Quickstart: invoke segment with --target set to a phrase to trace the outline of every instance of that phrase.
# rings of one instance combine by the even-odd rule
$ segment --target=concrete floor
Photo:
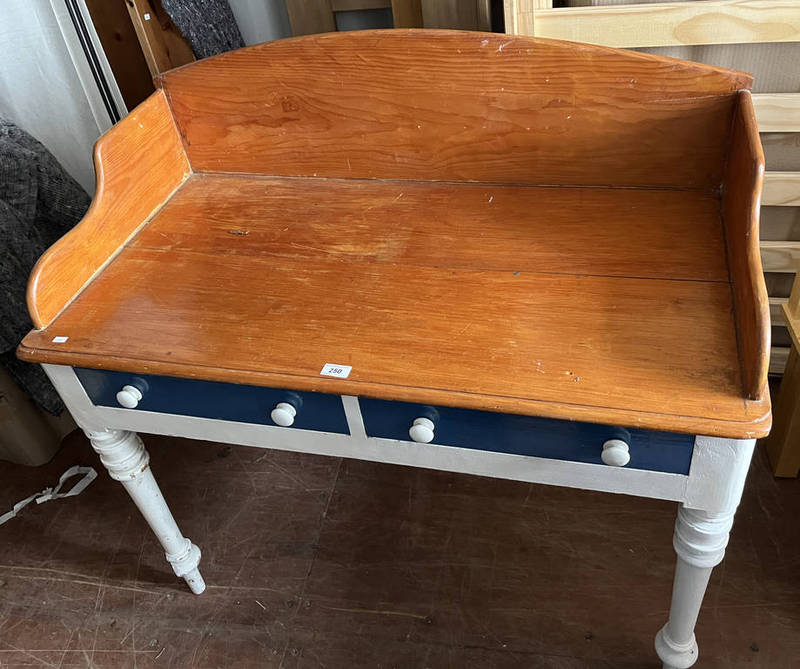
[[[81,433],[75,432],[50,464],[34,469],[0,462],[0,514],[19,500],[55,482],[67,466],[93,464],[101,474],[80,496],[31,506],[0,528],[0,667],[174,667],[516,669],[658,668],[651,639],[666,619],[674,560],[671,539],[676,504],[623,496],[570,490],[354,461],[145,436],[156,475],[181,527],[203,550],[201,568],[210,588],[200,597],[193,596],[172,574],[155,540],[120,485],[107,478]],[[701,669],[780,669],[800,666],[800,481],[772,479],[759,448],[725,562],[715,570],[697,631]]]

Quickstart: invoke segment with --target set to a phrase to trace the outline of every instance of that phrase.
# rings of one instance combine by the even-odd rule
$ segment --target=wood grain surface
[[[153,80],[139,42],[138,37],[125,3],[100,0],[84,0],[91,17],[91,21],[101,43],[104,54],[113,72],[116,83],[119,88],[128,109],[132,109],[154,92]]]
[[[800,242],[796,241],[785,241],[763,240],[759,243],[762,267],[764,272],[773,272],[796,273],[800,268]]]
[[[720,184],[735,91],[751,85],[750,75],[681,61],[599,47],[508,35],[446,31],[393,30],[317,35],[269,43],[231,52],[165,74],[162,79],[194,170],[297,176],[410,179],[576,185],[681,187],[713,190]]]
[[[705,0],[701,2],[678,2],[636,3],[628,5],[572,7],[536,11],[533,20],[535,35],[625,48],[692,45],[735,44],[797,41],[800,37],[800,13],[796,0]]]
[[[764,183],[762,200],[762,204],[766,206],[785,206],[796,207],[800,206],[800,171],[771,171],[764,174]]]
[[[51,321],[167,199],[189,174],[189,166],[163,92],[157,91],[99,139],[95,147],[94,157],[97,185],[92,205],[82,221],[43,255],[34,268],[29,282],[27,300],[30,314],[36,328],[46,327]]]
[[[770,345],[769,303],[763,275],[759,243],[759,225],[760,203],[764,172],[764,158],[757,127],[750,92],[745,90],[739,94],[739,101],[732,133],[730,154],[727,164],[723,190],[722,209],[726,232],[728,259],[736,306],[735,315],[745,396],[752,400],[768,395],[767,381]]]
[[[152,248],[172,252],[197,252],[217,254],[276,255],[310,260],[372,261],[437,267],[720,281],[729,281],[718,198],[699,193],[683,191],[621,189],[554,188],[364,180],[265,178],[198,174],[186,183],[130,245],[137,248]]]
[[[758,210],[763,162],[749,96],[749,75],[635,53],[528,38],[443,31],[374,31],[299,38],[243,49],[166,73],[164,91],[153,96],[97,143],[98,192],[87,218],[42,258],[30,283],[29,302],[36,326],[18,350],[26,360],[377,397],[738,438],[762,437],[770,428],[770,402],[764,386],[769,347],[768,306],[758,254]],[[353,365],[348,380],[320,377],[325,363]]]
[[[372,187],[380,197],[355,197],[334,199],[331,215],[342,220],[340,232],[340,250],[329,253],[303,247],[317,235],[314,203],[325,199],[310,195],[305,218],[286,193],[320,188],[319,196],[327,195],[332,184],[302,180],[250,180],[197,175],[49,328],[29,334],[20,353],[32,360],[352,394],[740,437],[763,434],[768,427],[769,401],[743,402],[729,283],[725,280],[680,280],[557,273],[560,265],[603,266],[602,240],[574,240],[571,249],[558,234],[561,224],[542,234],[548,220],[533,207],[526,218],[531,251],[526,251],[522,225],[512,235],[497,222],[483,227],[486,255],[481,257],[479,243],[457,244],[446,220],[415,236],[410,214],[400,208],[383,212],[368,203],[389,202],[401,185],[430,190],[433,203],[450,187],[453,200],[469,205],[478,186],[368,182],[346,185],[347,192]],[[694,193],[652,193],[603,189],[591,195],[617,199],[622,212],[627,198],[640,203],[648,197],[684,199],[683,206],[703,213],[708,201]],[[369,239],[356,222],[373,215],[385,228],[385,248]],[[566,198],[565,189],[530,188],[544,213],[554,210],[547,198]],[[354,366],[347,381],[318,376],[325,362]],[[260,210],[257,194],[246,205],[223,196],[248,187],[264,192]],[[653,260],[654,273],[668,271],[669,257]],[[198,193],[216,193],[225,201],[211,205]],[[448,207],[442,202],[430,208],[432,217]],[[68,344],[52,344],[53,336],[69,336]],[[429,200],[422,189],[416,195],[420,202]],[[193,197],[202,198],[192,214]],[[273,192],[279,205],[267,203]],[[575,224],[563,223],[567,235]]]
[[[766,442],[766,449],[774,475],[778,477],[797,477],[800,470],[800,356],[793,345],[788,352],[779,393],[774,409],[774,427]]]
[[[800,93],[763,93],[752,96],[760,132],[800,132]]]

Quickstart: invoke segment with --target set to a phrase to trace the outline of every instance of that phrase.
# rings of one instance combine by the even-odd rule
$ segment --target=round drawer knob
[[[141,391],[137,387],[130,385],[125,385],[116,395],[117,402],[123,407],[132,409],[137,407],[139,402],[143,396]]]
[[[287,402],[280,402],[275,406],[270,415],[273,422],[279,426],[288,427],[294,424],[296,414],[296,410],[294,406]]]
[[[412,440],[419,443],[430,443],[434,437],[434,423],[430,419],[423,417],[417,417],[414,421],[409,430],[409,434]]]
[[[622,467],[628,464],[630,459],[629,445],[624,441],[620,439],[609,439],[603,445],[603,449],[601,457],[603,462],[608,466]]]

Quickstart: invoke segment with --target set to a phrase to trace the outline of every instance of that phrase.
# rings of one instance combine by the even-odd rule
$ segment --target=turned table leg
[[[714,515],[681,507],[678,513],[673,542],[678,557],[675,573],[669,621],[659,632],[656,638],[656,649],[665,669],[688,669],[697,661],[698,648],[695,638],[694,629],[712,569],[722,560],[733,520],[733,513]]]
[[[121,482],[164,548],[167,559],[177,576],[184,579],[193,593],[200,594],[205,590],[205,583],[198,569],[201,554],[199,548],[182,535],[165,501],[149,466],[149,455],[137,433],[120,430],[94,431],[87,430],[87,436],[112,478]]]
[[[690,499],[689,503],[701,503],[705,510],[693,508],[684,503],[679,509],[673,537],[673,544],[677,557],[669,619],[656,636],[655,647],[664,669],[689,669],[698,659],[698,649],[694,629],[713,567],[722,561],[752,455],[755,440],[734,440],[707,438],[697,438],[691,472],[700,483],[697,489],[700,499]]]

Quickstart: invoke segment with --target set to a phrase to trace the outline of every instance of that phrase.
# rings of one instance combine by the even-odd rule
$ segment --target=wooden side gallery
[[[97,144],[98,194],[87,219],[39,262],[30,285],[29,304],[36,326],[19,351],[27,360],[159,373],[227,381],[246,381],[495,410],[738,437],[761,436],[769,428],[769,401],[765,389],[769,310],[760,273],[757,209],[763,169],[746,74],[646,55],[535,38],[426,31],[390,31],[303,37],[245,49],[166,73],[157,92]],[[319,367],[332,360],[354,367],[347,381],[319,377]],[[241,332],[228,336],[234,318]]]
[[[722,560],[756,440],[770,431],[771,413],[768,388],[769,310],[757,240],[765,164],[746,73],[583,44],[482,33],[400,30],[308,36],[231,52],[165,73],[155,94],[98,142],[98,196],[85,220],[41,259],[30,282],[29,305],[36,327],[19,346],[20,357],[41,364],[113,478],[123,483],[159,539],[171,568],[197,594],[204,592],[200,549],[181,533],[158,487],[139,432],[174,435],[679,501],[673,545],[678,556],[669,621],[656,635],[655,648],[666,669],[688,669],[699,657],[694,628],[712,568]]]

